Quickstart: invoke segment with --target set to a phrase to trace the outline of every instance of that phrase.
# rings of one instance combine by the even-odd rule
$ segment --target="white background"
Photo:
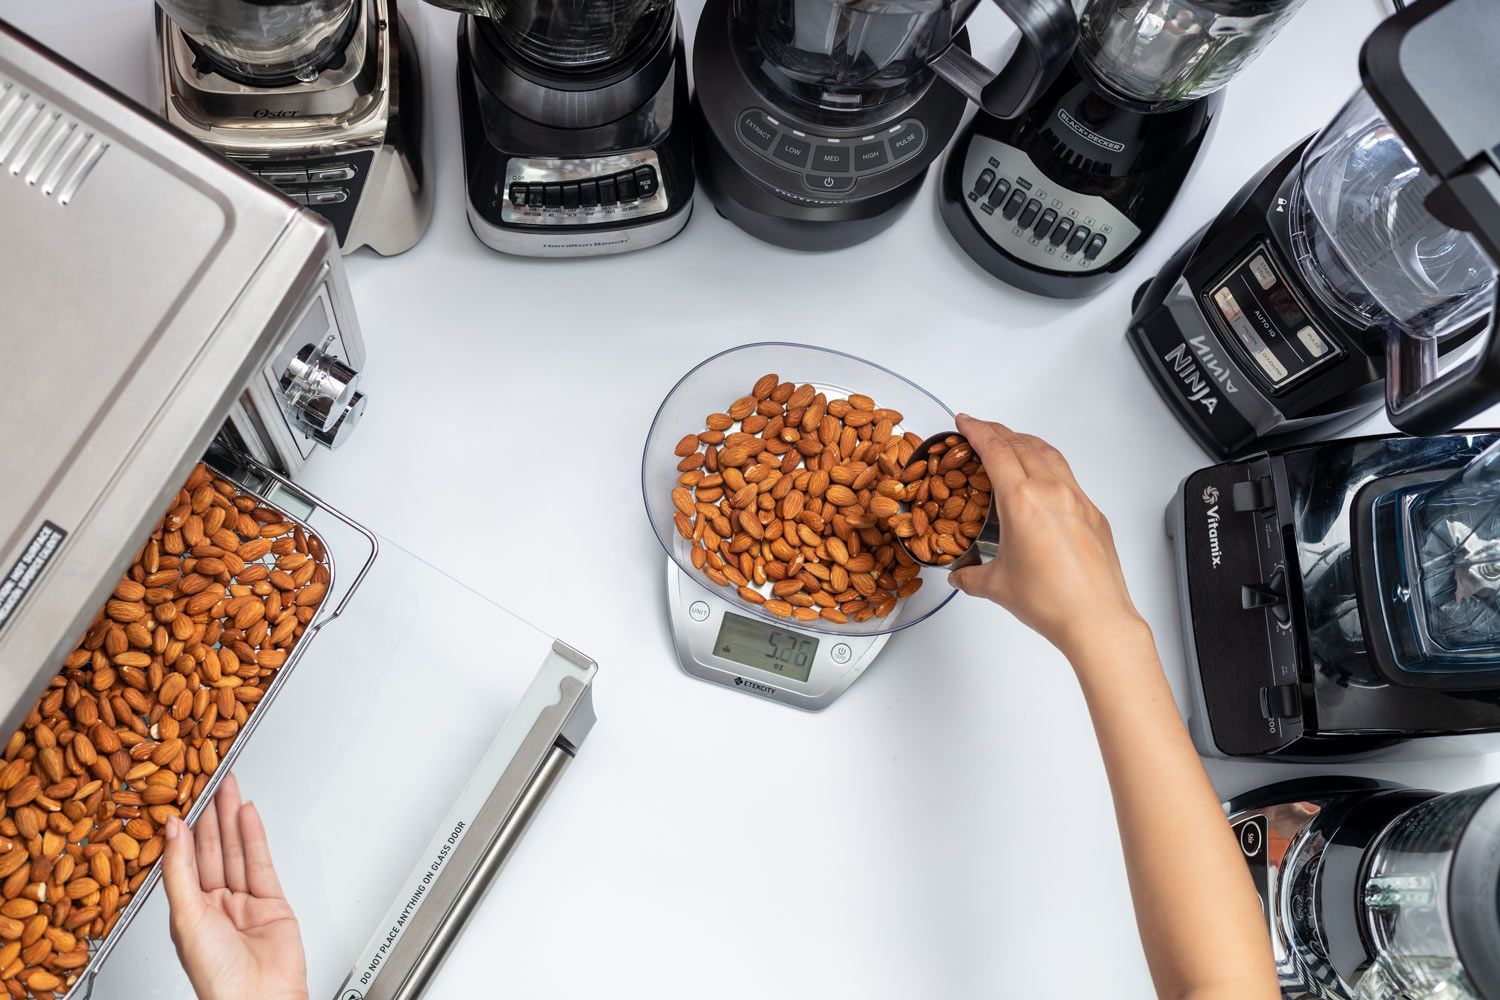
[[[846,350],[900,371],[956,408],[1001,419],[1056,442],[1114,525],[1127,574],[1180,698],[1185,690],[1174,575],[1161,512],[1183,476],[1208,462],[1157,398],[1123,340],[1131,292],[1259,167],[1328,120],[1355,87],[1357,47],[1386,7],[1378,0],[1309,3],[1263,57],[1230,85],[1221,127],[1178,207],[1118,283],[1087,302],[1056,302],[1019,293],[985,275],[951,242],[938,216],[933,177],[908,213],[885,234],[852,249],[811,257],[759,244],[720,219],[703,196],[685,233],[660,249],[596,260],[538,261],[501,257],[476,242],[465,222],[453,76],[453,17],[415,4],[430,28],[425,54],[434,92],[436,213],[423,243],[394,260],[362,252],[347,261],[368,351],[368,416],[343,450],[318,456],[302,478],[311,490],[599,660],[597,728],[443,971],[432,996],[727,998],[802,997],[1151,997],[1135,931],[1113,817],[1088,718],[1066,662],[992,605],[957,600],[920,628],[895,636],[873,668],[830,710],[813,716],[688,678],[675,665],[660,579],[663,557],[641,510],[639,449],[656,406],[678,376],[711,353],[753,340],[790,339]],[[150,4],[115,0],[0,0],[0,13],[131,96],[148,95]],[[1469,757],[1347,769],[1447,789],[1500,778],[1500,760]],[[328,866],[359,882],[359,840],[382,836],[381,811],[402,809],[399,786],[328,840]],[[1222,795],[1312,770],[1283,764],[1209,764]],[[187,995],[168,962],[154,961],[150,985],[112,968],[104,996]],[[442,739],[441,707],[414,706],[423,738]],[[137,952],[161,947],[159,918],[126,939]],[[288,886],[294,902],[345,884],[333,877],[320,886]],[[1001,33],[991,17],[979,24],[979,50],[992,50]],[[246,789],[275,813],[276,787]],[[699,5],[688,0],[683,16],[690,36]],[[371,904],[366,930],[372,930],[387,900]],[[285,748],[289,765],[311,751]]]

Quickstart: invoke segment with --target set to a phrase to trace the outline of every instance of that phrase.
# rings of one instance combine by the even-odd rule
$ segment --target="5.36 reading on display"
[[[738,663],[802,682],[809,678],[819,642],[816,638],[805,634],[777,629],[734,614],[726,612],[715,643],[714,652],[720,656]]]

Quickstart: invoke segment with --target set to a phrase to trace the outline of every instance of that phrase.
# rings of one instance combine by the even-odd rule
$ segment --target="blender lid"
[[[1500,998],[1500,785],[1496,785],[1468,821],[1455,848],[1449,884],[1449,902],[1450,920],[1459,958],[1468,976],[1482,998]]]

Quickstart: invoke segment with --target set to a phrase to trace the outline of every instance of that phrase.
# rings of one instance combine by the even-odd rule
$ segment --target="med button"
[[[850,147],[844,146],[831,146],[819,145],[814,151],[811,165],[813,170],[825,173],[840,173],[850,170],[852,160]]]

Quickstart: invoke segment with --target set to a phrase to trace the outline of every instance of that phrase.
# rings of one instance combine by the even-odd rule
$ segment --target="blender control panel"
[[[975,136],[968,146],[963,173],[967,209],[987,237],[1012,257],[1036,268],[1063,273],[1075,273],[1103,268],[1134,244],[1141,234],[1137,226],[1104,198],[1072,192],[1050,181],[1023,151],[982,136]]]
[[[858,178],[884,172],[910,159],[926,146],[926,129],[917,119],[906,119],[877,133],[851,137],[832,137],[809,133],[757,109],[741,112],[737,124],[737,131],[742,143],[762,158],[788,169],[802,172],[802,183],[807,190],[825,194],[840,194],[852,191]]]
[[[508,224],[539,226],[583,226],[621,223],[665,212],[670,207],[662,184],[660,162],[654,149],[633,152],[581,158],[510,158],[506,168],[502,221]]]
[[[277,161],[242,159],[235,160],[239,165],[299,204],[314,209],[334,226],[339,243],[343,244],[347,238],[359,199],[374,161],[374,150],[363,150],[340,156]]]
[[[1276,393],[1313,371],[1335,360],[1343,353],[1336,340],[1319,328],[1306,311],[1288,281],[1273,249],[1261,241],[1207,293],[1204,308],[1226,335],[1242,349],[1256,371]]]

